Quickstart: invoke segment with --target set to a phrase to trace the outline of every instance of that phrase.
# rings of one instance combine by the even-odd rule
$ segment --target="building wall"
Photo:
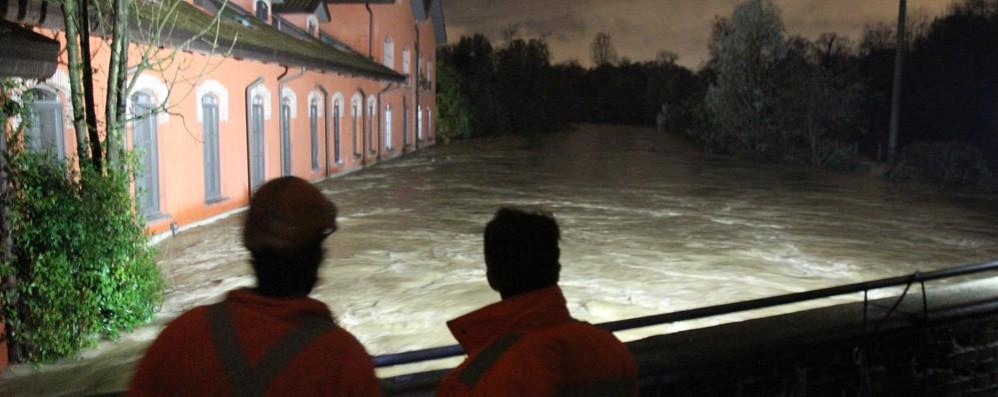
[[[311,181],[349,171],[402,154],[403,98],[412,106],[413,86],[338,73],[307,70],[295,66],[236,59],[198,53],[180,52],[176,61],[163,70],[149,70],[142,74],[136,90],[146,92],[161,102],[165,96],[167,112],[157,115],[157,131],[160,217],[148,221],[149,231],[154,234],[169,231],[172,223],[181,227],[248,205],[250,189],[248,170],[247,87],[260,78],[264,79],[258,90],[265,98],[266,115],[264,125],[265,179],[281,177],[281,99],[288,96],[293,107],[290,125],[292,174]],[[414,46],[414,22],[409,1],[403,0],[391,5],[372,5],[375,27],[373,54],[376,61],[383,62],[384,37],[391,35],[395,48],[394,70],[402,72],[402,48]],[[205,196],[204,135],[200,112],[202,95],[211,92],[218,100],[218,123],[221,200],[208,203]],[[368,15],[363,5],[334,5],[330,7],[332,22],[320,24],[321,30],[350,45],[356,51],[366,55],[368,42]],[[68,80],[63,66],[55,76],[38,84],[58,93],[64,102],[63,115],[66,151],[73,157],[76,152],[75,132],[72,127]],[[94,38],[91,46],[99,49],[94,57],[99,117],[103,115],[99,98],[103,98],[108,58],[106,44]],[[309,110],[310,98],[317,99],[321,108],[317,122],[319,168],[312,168]],[[332,121],[334,98],[343,99],[340,123],[340,163],[334,161],[334,128]],[[352,134],[351,100],[359,96],[364,110],[358,120],[359,140],[355,146]],[[386,151],[384,116],[385,105],[392,107],[392,151]],[[430,35],[424,35],[421,48],[433,55],[436,44]],[[365,112],[368,100],[383,92],[375,113]],[[421,92],[420,104],[432,109],[432,91]],[[305,27],[306,15],[284,15],[286,19]],[[233,3],[253,11],[253,0],[239,0]],[[138,59],[141,48],[133,45],[129,59]],[[365,118],[369,118],[373,129],[368,135],[364,133]],[[43,33],[61,40],[63,35],[39,29]],[[415,134],[415,126],[409,121],[410,137]],[[424,129],[427,144],[431,143],[429,131]]]

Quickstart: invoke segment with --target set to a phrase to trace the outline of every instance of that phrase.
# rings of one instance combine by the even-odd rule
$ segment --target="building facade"
[[[435,143],[435,49],[446,40],[441,0],[180,0],[169,36],[143,40],[142,31],[133,31],[129,60],[138,60],[152,45],[157,53],[151,58],[171,60],[128,77],[134,84],[126,102],[128,121],[126,143],[136,153],[140,168],[135,178],[136,200],[152,234],[162,233],[246,207],[253,189],[269,179],[291,174],[312,181],[355,170]],[[28,145],[38,150],[53,150],[62,159],[74,157],[77,147],[69,103],[69,84],[64,53],[54,76],[33,83],[32,126],[27,133]],[[7,2],[5,20],[28,26],[46,36],[63,40],[61,14],[57,2]],[[91,38],[98,103],[102,98],[109,53],[104,38]],[[170,0],[148,3],[160,7]],[[138,19],[147,17],[140,6]],[[202,27],[214,26],[206,35]]]

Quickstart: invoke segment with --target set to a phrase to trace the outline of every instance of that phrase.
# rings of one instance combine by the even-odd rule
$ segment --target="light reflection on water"
[[[341,209],[340,230],[326,243],[328,257],[314,296],[330,305],[342,325],[356,335],[373,355],[455,343],[443,324],[449,319],[499,299],[485,284],[480,232],[498,205],[536,206],[555,213],[562,228],[562,285],[574,316],[595,323],[794,292],[998,258],[998,199],[973,195],[944,194],[923,187],[891,185],[876,178],[780,166],[760,165],[704,155],[678,138],[635,127],[580,126],[574,131],[556,135],[489,138],[441,146],[318,185]],[[185,309],[217,299],[224,291],[253,283],[239,236],[240,215],[198,228],[160,244],[160,261],[172,286],[158,322],[162,323]],[[624,339],[846,301],[857,297],[842,298],[621,333]],[[154,327],[110,349],[129,365],[155,333]],[[128,380],[121,372],[108,383]]]

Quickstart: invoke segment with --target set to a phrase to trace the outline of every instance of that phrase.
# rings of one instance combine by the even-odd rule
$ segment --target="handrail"
[[[921,282],[954,277],[994,270],[998,270],[998,261],[973,264],[923,273],[917,272],[912,274],[837,286],[802,292],[755,299],[737,302],[614,321],[598,324],[602,328],[612,332],[715,316],[788,304],[846,294],[890,287],[907,285]],[[376,356],[374,362],[376,367],[386,367],[445,358],[461,355],[465,353],[462,347],[458,345],[445,346]]]

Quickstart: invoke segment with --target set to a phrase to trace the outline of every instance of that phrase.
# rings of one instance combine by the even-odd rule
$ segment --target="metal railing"
[[[928,281],[955,277],[988,271],[998,270],[998,260],[923,273],[917,272],[907,275],[849,284],[802,292],[736,302],[674,312],[627,319],[597,324],[602,328],[612,332],[690,320],[801,302],[852,293],[864,292],[864,301],[868,300],[868,291],[890,287],[909,286],[919,282],[923,290],[923,304],[927,308],[924,291],[924,282]],[[441,359],[466,354],[460,345],[445,346],[376,356],[374,360],[376,367],[385,367]]]

